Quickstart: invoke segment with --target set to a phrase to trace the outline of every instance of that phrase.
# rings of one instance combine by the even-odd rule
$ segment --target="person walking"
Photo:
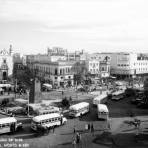
[[[85,126],[85,130],[87,133],[88,129],[88,124],[86,122]]]
[[[88,131],[92,130],[90,128],[90,123],[88,123]]]
[[[74,125],[73,131],[75,135],[76,132],[76,127]]]
[[[80,137],[78,131],[76,134],[76,143],[79,143],[80,141]]]
[[[55,131],[55,126],[53,126],[53,134]]]
[[[76,148],[76,137],[74,137],[72,142],[73,148]]]
[[[91,132],[94,137],[94,127],[92,122],[91,127]]]

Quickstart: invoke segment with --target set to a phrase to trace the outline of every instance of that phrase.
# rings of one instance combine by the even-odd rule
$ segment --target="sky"
[[[62,47],[67,50],[71,52],[83,49],[87,52],[93,53],[94,52],[116,52],[120,51],[139,52],[148,52],[148,10],[147,8],[148,4],[148,0],[0,0],[0,50],[4,49],[8,49],[11,43],[14,51],[26,54],[46,53],[47,47],[51,48],[55,46]]]

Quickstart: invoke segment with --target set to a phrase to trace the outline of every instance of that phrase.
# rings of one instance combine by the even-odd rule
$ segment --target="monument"
[[[40,81],[36,78],[32,81],[31,89],[30,87],[29,99],[29,103],[40,103],[41,101],[42,94],[41,91],[41,85]]]

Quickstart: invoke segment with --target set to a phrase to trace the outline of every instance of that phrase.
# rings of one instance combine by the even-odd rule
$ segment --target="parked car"
[[[135,98],[131,100],[132,105],[133,104],[137,104],[136,105],[142,102],[144,100],[140,98],[136,98],[135,100]]]
[[[112,96],[112,98],[111,99],[115,101],[117,101],[125,98],[124,97],[122,94],[122,96],[120,95],[118,96]]]
[[[148,103],[142,102],[141,102],[137,104],[138,109],[139,108],[148,109]]]

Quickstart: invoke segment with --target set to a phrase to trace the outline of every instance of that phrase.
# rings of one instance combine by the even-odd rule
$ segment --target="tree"
[[[30,87],[32,82],[31,83],[31,79],[33,79],[36,71],[34,71],[34,72],[30,70],[27,66],[23,66],[23,68],[19,69],[18,69],[17,65],[14,65],[13,72],[13,78],[16,79],[17,79],[17,83],[21,85],[26,85],[24,86]]]
[[[62,102],[61,102],[63,106],[68,107],[70,106],[70,101],[65,97],[66,98],[62,99]]]
[[[86,64],[86,62],[85,61],[81,62],[79,61],[77,62],[73,65],[72,70],[74,74],[74,82],[76,83],[77,81],[77,84],[82,83],[80,82],[84,82],[82,81],[86,79],[86,77],[85,77],[88,71]]]

